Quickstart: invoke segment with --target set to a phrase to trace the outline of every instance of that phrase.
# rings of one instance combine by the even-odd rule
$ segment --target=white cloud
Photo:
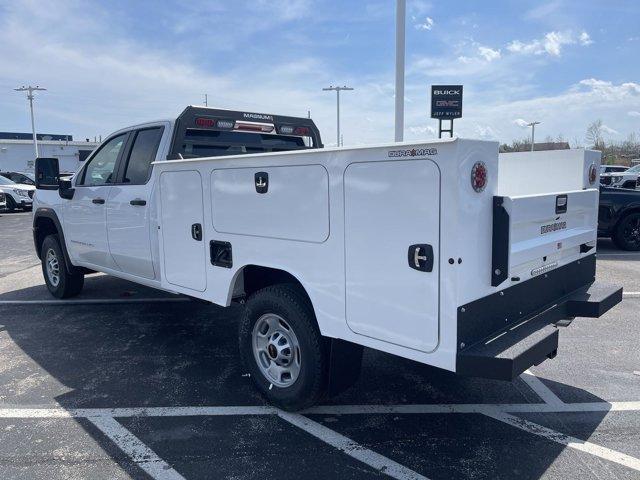
[[[499,136],[495,130],[491,126],[487,125],[476,125],[474,132],[475,133],[475,137],[486,140],[497,140]]]
[[[524,128],[525,127],[527,127],[529,122],[526,121],[526,120],[519,118],[513,121],[514,124]]]
[[[409,2],[408,7],[409,12],[416,16],[422,16],[431,11],[433,7],[431,3],[423,0],[414,0]]]
[[[561,55],[562,50],[565,45],[572,45],[578,43],[584,46],[594,43],[586,31],[581,32],[580,36],[575,36],[572,32],[568,31],[561,32],[553,31],[545,34],[543,38],[539,39],[535,39],[528,42],[524,42],[517,40],[510,42],[506,47],[510,52],[520,54],[529,54],[539,55],[546,54],[557,57]]]
[[[613,135],[619,135],[620,132],[604,124],[601,127],[602,132]]]
[[[589,35],[586,31],[582,31],[579,37],[579,41],[581,45],[585,46],[589,45],[593,43],[593,41]]]
[[[640,112],[638,111],[630,111],[626,113],[629,115],[627,116],[636,117],[640,117]]]
[[[500,50],[496,50],[488,47],[483,46],[479,46],[478,49],[480,56],[481,56],[488,62],[501,58],[501,54]]]
[[[436,128],[435,128],[431,126],[422,125],[420,126],[410,126],[408,129],[409,132],[417,136],[423,136],[428,133],[434,135],[436,134]]]
[[[434,20],[430,17],[426,17],[424,21],[424,22],[419,23],[415,24],[415,28],[419,30],[425,30],[427,31],[432,29],[434,25]]]

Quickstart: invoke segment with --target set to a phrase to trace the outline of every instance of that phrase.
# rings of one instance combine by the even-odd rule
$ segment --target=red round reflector
[[[597,177],[597,169],[595,164],[591,164],[589,168],[589,175],[588,173],[589,182],[592,186],[596,181]]]
[[[482,192],[485,188],[487,183],[488,177],[487,168],[484,162],[479,162],[481,161],[475,163],[472,169],[471,174],[471,184],[473,189],[477,192]]]

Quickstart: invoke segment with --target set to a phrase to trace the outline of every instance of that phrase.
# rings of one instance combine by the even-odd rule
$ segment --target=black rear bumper
[[[458,308],[458,346],[456,372],[461,375],[506,380],[512,380],[528,368],[556,355],[558,344],[558,322],[576,317],[599,317],[622,300],[622,288],[595,283],[595,256],[591,255],[579,261],[569,264],[543,275]]]

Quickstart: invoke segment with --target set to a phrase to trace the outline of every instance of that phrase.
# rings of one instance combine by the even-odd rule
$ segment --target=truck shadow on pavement
[[[85,408],[264,405],[243,371],[237,351],[237,319],[242,307],[223,308],[195,302],[50,306],[34,305],[0,305],[0,323],[10,338],[1,344],[0,388],[3,403],[18,406],[40,405]],[[561,455],[569,462],[581,455],[554,442],[526,433],[480,414],[396,414],[310,415],[314,420],[430,478],[540,478]],[[352,388],[324,403],[331,405],[352,404],[428,404],[541,403],[540,399],[521,379],[513,383],[458,377],[452,373],[366,349],[361,378]],[[180,472],[180,454],[170,450],[179,444],[178,452],[200,451],[203,459],[211,464],[207,474],[264,478],[245,464],[246,442],[267,445],[273,440],[263,420],[257,419],[242,432],[244,439],[226,435],[226,430],[194,431],[185,438],[184,427],[164,431],[164,447],[147,440],[149,448],[162,450],[161,457]],[[315,454],[314,449],[294,446],[296,435],[290,432],[277,442],[277,449],[293,448],[295,461],[304,466]],[[580,433],[565,431],[586,441],[602,421],[607,412],[596,412],[581,416]],[[231,472],[224,458],[206,456],[213,447],[220,456],[219,445],[231,444],[226,451],[243,470]],[[553,390],[577,390],[583,401],[602,402],[600,398],[573,386],[544,381]],[[82,420],[77,420],[102,446],[109,442],[100,432]],[[114,452],[112,444],[104,448],[125,469],[132,470],[127,458]],[[313,469],[305,472],[304,478],[327,478],[327,474]],[[272,455],[267,461],[282,462],[280,455]],[[355,471],[345,470],[343,478],[355,476]],[[171,417],[152,421],[170,423]],[[282,479],[292,475],[291,470],[285,470]],[[333,449],[331,455],[343,456]]]

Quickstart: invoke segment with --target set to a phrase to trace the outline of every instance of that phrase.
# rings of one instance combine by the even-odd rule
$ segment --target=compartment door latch
[[[433,247],[428,244],[414,244],[409,247],[408,252],[408,262],[410,267],[416,270],[427,272],[432,272],[434,260]]]
[[[202,239],[202,228],[201,224],[197,223],[191,225],[191,234],[193,239],[197,241],[201,241]]]

